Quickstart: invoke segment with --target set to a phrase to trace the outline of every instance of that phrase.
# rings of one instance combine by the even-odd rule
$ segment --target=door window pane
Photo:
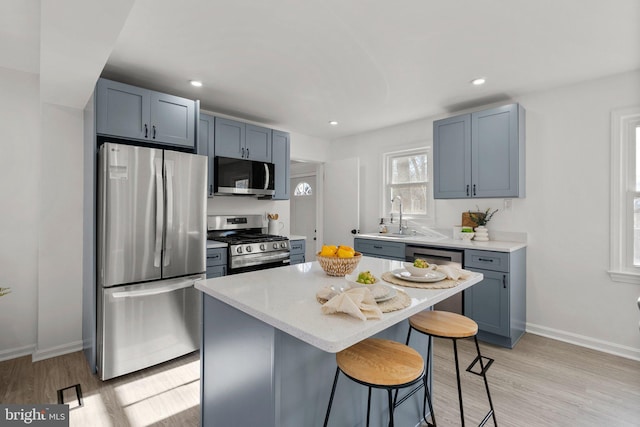
[[[294,196],[308,196],[313,194],[312,191],[313,191],[311,185],[306,182],[302,182],[298,183],[294,191]]]

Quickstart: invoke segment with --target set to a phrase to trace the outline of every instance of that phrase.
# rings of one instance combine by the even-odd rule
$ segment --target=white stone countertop
[[[472,249],[502,252],[513,252],[527,246],[525,242],[501,241],[494,240],[486,241],[471,241],[467,242],[462,240],[455,240],[450,238],[434,241],[419,235],[413,236],[399,237],[382,233],[355,234],[354,238],[370,239],[384,241],[390,241],[408,244],[415,244],[433,247],[440,247],[466,249]]]
[[[306,240],[306,236],[296,235],[290,235],[288,236],[289,240]]]
[[[213,240],[207,240],[207,249],[221,248],[225,248],[229,245],[226,243]]]
[[[321,304],[317,302],[315,295],[318,290],[325,286],[346,284],[344,277],[327,276],[317,261],[300,264],[197,281],[195,287],[206,294],[326,352],[336,353],[393,325],[483,280],[482,274],[474,273],[472,277],[452,288],[430,290],[393,286],[406,292],[411,298],[411,305],[404,309],[383,314],[382,319],[363,321],[345,314],[324,315],[321,311]],[[368,257],[363,257],[354,273],[369,270],[378,278],[385,272],[403,267],[401,262]]]

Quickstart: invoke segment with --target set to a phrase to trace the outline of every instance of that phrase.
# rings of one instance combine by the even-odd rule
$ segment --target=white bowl
[[[466,232],[464,233],[460,233],[460,235],[461,239],[465,241],[469,241],[474,237],[475,233],[471,232],[472,233]]]
[[[434,269],[435,268],[435,264],[431,264],[426,268],[419,268],[414,266],[412,262],[404,262],[403,264],[405,269],[413,276],[424,276]]]
[[[373,284],[366,284],[358,282],[357,281],[358,276],[360,272],[357,272],[357,273],[345,275],[345,279],[349,282],[350,287],[354,288],[358,287],[373,286],[371,285],[376,284],[380,283],[380,279],[374,276],[375,280]]]

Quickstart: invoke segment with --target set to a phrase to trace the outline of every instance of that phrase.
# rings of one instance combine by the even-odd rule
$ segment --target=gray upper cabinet
[[[289,168],[290,162],[290,137],[289,133],[273,130],[272,137],[272,162],[274,163],[275,175],[274,179],[275,193],[272,199],[279,200],[288,200],[290,197],[290,172]]]
[[[151,94],[151,140],[153,141],[194,148],[195,122],[195,102],[184,98],[152,91]]]
[[[525,167],[525,111],[518,103],[452,117],[434,122],[434,195],[435,199],[524,197],[525,192],[524,179]]]
[[[224,157],[248,159],[257,161],[272,162],[271,146],[272,142],[271,135],[271,129],[244,123],[228,119],[215,117],[215,155]]]
[[[97,86],[97,123],[96,130],[98,134],[113,136],[120,138],[140,140],[162,144],[186,147],[193,149],[195,145],[195,115],[196,105],[195,101],[149,90],[105,79],[99,79]]]
[[[244,158],[246,124],[244,123],[228,119],[216,117],[215,120],[215,155],[218,156],[233,158]]]
[[[246,138],[245,142],[246,154],[247,159],[266,162],[272,162],[272,130],[268,128],[247,124],[246,127]]]
[[[215,117],[201,113],[199,118],[198,139],[198,143],[196,149],[197,154],[208,156],[208,196],[213,197],[214,171],[214,133]]]

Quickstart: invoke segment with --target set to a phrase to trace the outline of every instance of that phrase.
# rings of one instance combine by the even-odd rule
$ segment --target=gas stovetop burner
[[[227,243],[231,245],[240,244],[245,244],[258,243],[278,241],[285,241],[289,239],[283,236],[273,235],[258,233],[235,233],[224,236],[213,237],[216,240],[221,241]]]

